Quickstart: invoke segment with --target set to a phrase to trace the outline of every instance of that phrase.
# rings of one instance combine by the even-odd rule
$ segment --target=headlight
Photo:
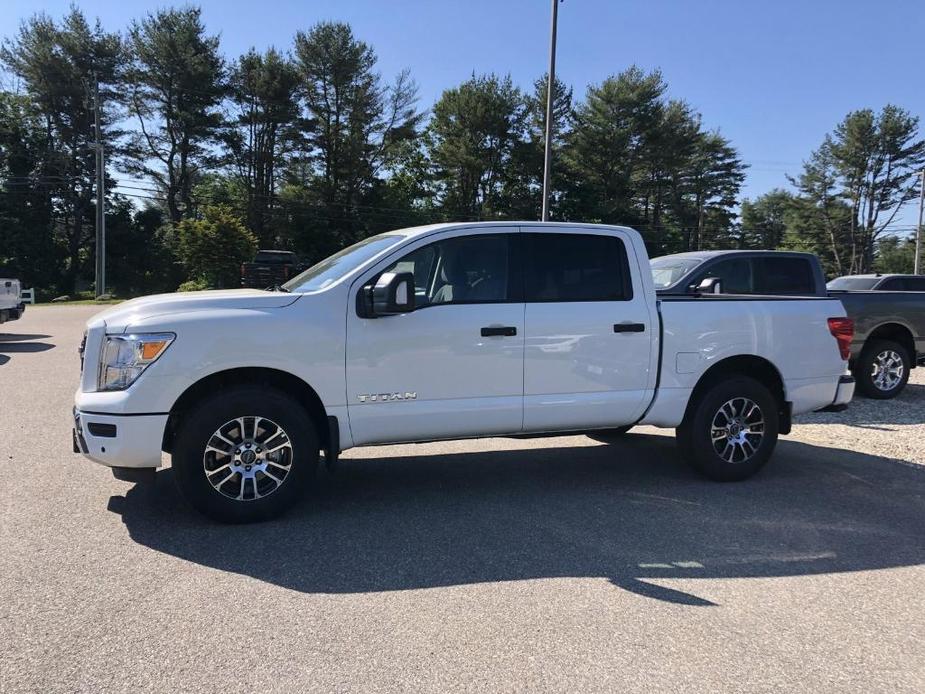
[[[144,372],[147,367],[159,358],[176,337],[174,333],[158,333],[154,334],[109,335],[103,340],[98,380],[98,391],[125,390]]]

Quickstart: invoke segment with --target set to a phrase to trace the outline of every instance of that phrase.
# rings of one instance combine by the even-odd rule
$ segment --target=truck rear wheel
[[[866,344],[853,369],[858,388],[865,396],[876,399],[891,399],[900,393],[908,381],[911,364],[909,353],[901,344],[888,340],[876,339]]]
[[[776,445],[779,431],[779,408],[774,396],[763,384],[749,377],[735,376],[710,386],[694,402],[676,433],[681,452],[696,470],[711,479],[722,482],[743,480],[752,476],[767,463]]]
[[[172,459],[175,480],[181,493],[195,509],[218,521],[236,523],[264,520],[280,515],[298,501],[313,478],[319,458],[319,440],[311,419],[299,403],[284,393],[272,388],[244,385],[225,390],[202,401],[185,415],[176,436]]]

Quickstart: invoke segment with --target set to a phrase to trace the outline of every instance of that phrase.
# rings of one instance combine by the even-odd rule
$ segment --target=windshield
[[[342,250],[311,267],[293,278],[284,284],[283,288],[292,292],[310,292],[323,289],[337,281],[381,252],[396,245],[405,237],[397,234],[384,234],[367,238]]]
[[[875,277],[852,277],[848,276],[834,279],[827,283],[827,289],[832,290],[870,290],[876,285],[881,278]]]
[[[669,256],[654,259],[650,263],[653,277],[653,281],[656,289],[663,289],[675,284],[702,262],[701,258],[689,258],[683,259]]]

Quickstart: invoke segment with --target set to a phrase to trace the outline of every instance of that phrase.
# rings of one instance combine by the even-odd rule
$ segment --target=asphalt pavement
[[[838,437],[784,437],[770,466],[751,481],[723,486],[700,479],[680,462],[671,433],[644,428],[609,446],[582,436],[528,440],[500,439],[360,449],[346,453],[337,476],[322,474],[302,504],[281,520],[236,528],[209,522],[185,507],[174,489],[169,468],[159,471],[153,489],[114,480],[109,471],[70,452],[71,403],[80,368],[76,351],[84,322],[97,307],[30,307],[22,320],[0,326],[0,602],[0,688],[4,692],[486,692],[529,691],[636,692],[925,691],[925,467],[918,461],[838,448]]]

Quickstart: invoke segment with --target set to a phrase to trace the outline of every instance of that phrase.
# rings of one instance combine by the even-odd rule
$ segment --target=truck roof
[[[398,229],[386,232],[382,235],[400,235],[408,237],[413,237],[430,233],[435,231],[466,228],[499,227],[552,227],[565,229],[586,228],[595,228],[617,230],[628,232],[639,233],[628,226],[599,224],[575,222],[543,222],[532,220],[534,221],[495,221],[457,222],[443,223]]]
[[[777,255],[800,256],[811,256],[814,254],[800,251],[772,250],[729,249],[725,250],[709,250],[693,251],[670,254],[671,258],[689,258],[703,260],[724,255]]]
[[[877,279],[898,277],[902,278],[909,277],[919,277],[919,275],[904,273],[868,273],[864,274],[842,275],[835,279],[855,278]]]

